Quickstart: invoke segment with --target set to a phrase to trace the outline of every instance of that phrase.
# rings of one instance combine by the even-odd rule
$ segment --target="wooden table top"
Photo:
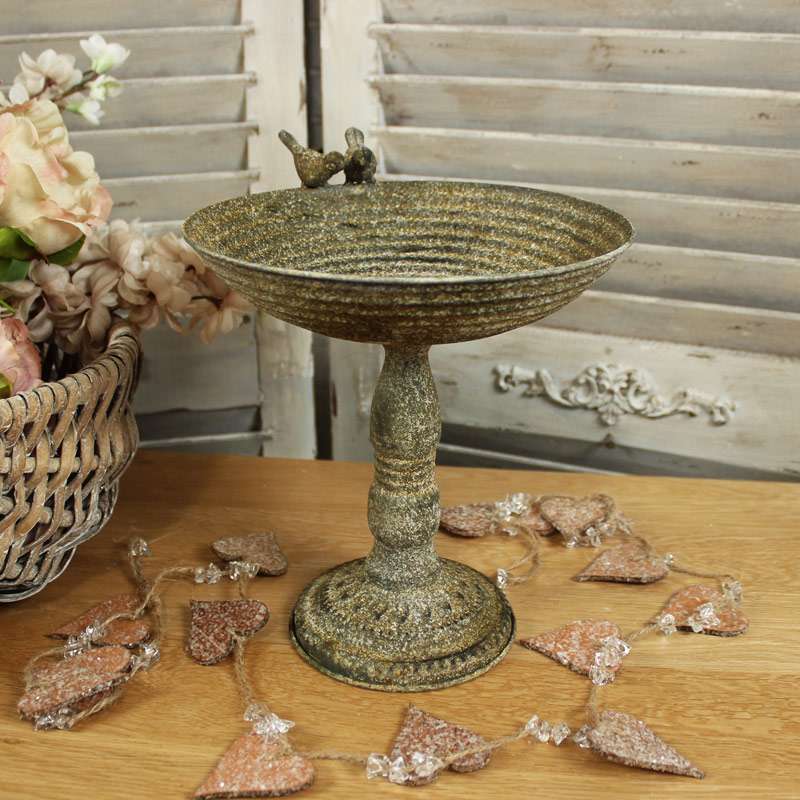
[[[231,660],[210,668],[196,665],[185,652],[190,599],[235,598],[231,580],[211,586],[176,581],[164,589],[167,627],[160,663],[125,686],[119,703],[68,731],[36,731],[15,714],[23,667],[30,657],[49,645],[43,635],[103,599],[131,588],[124,557],[126,542],[139,535],[149,542],[155,557],[144,562],[149,571],[170,564],[207,564],[213,557],[207,545],[217,537],[273,529],[291,565],[285,576],[253,580],[249,594],[269,605],[272,620],[249,644],[248,661],[255,691],[280,716],[297,722],[292,735],[298,749],[339,749],[358,753],[389,752],[408,703],[493,738],[513,732],[534,713],[547,720],[581,726],[590,682],[542,655],[515,644],[504,661],[478,680],[432,693],[396,696],[353,688],[318,674],[295,653],[288,636],[289,613],[301,588],[323,569],[364,554],[371,544],[365,510],[372,465],[141,452],[124,478],[118,508],[104,531],[80,548],[66,574],[31,599],[0,606],[3,642],[0,664],[0,798],[188,798],[206,778],[230,743],[247,730]],[[600,692],[599,706],[632,713],[708,774],[703,781],[617,765],[577,746],[517,742],[496,753],[487,769],[469,775],[447,772],[432,786],[414,790],[364,778],[363,768],[329,761],[316,761],[317,779],[303,797],[381,797],[498,798],[526,797],[567,798],[798,797],[800,773],[800,648],[797,631],[800,608],[800,484],[600,476],[440,467],[437,475],[444,505],[503,498],[509,492],[584,494],[606,491],[661,552],[671,551],[683,562],[716,571],[729,570],[741,578],[751,630],[736,639],[687,634],[644,638],[633,649],[615,683]],[[607,617],[627,632],[641,627],[676,590],[697,580],[677,573],[649,586],[573,582],[569,579],[597,554],[586,548],[567,550],[553,538],[545,542],[541,574],[507,592],[518,619],[518,636],[532,636],[578,618]],[[438,551],[491,575],[521,554],[516,540],[496,537],[471,541],[439,534]]]

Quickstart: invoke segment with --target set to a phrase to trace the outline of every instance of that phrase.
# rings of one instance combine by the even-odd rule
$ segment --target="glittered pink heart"
[[[213,665],[225,658],[232,651],[234,644],[233,634],[249,637],[265,625],[269,618],[269,612],[266,605],[260,601],[249,599],[241,599],[232,601],[205,601],[191,600],[191,627],[189,641],[189,653],[194,660],[203,665]]]
[[[538,503],[538,509],[543,518],[551,524],[568,540],[580,536],[590,527],[604,521],[614,508],[613,500],[605,495],[595,495],[595,496],[579,499],[567,496],[556,496],[543,499]]]
[[[403,726],[396,739],[390,757],[392,761],[401,756],[407,765],[412,763],[412,757],[417,753],[443,759],[455,754],[485,745],[486,741],[482,736],[466,728],[451,724],[410,704]],[[473,772],[487,765],[491,758],[491,750],[486,750],[468,755],[453,762],[449,768],[457,772]],[[411,774],[403,781],[403,785],[418,786],[430,783],[442,772],[443,768],[424,776]]]
[[[605,551],[574,577],[575,581],[601,581],[644,584],[657,581],[669,574],[669,568],[663,560],[654,558],[648,558],[645,550],[639,544],[631,543],[617,546]]]
[[[47,634],[50,638],[59,638],[78,637],[89,626],[101,626],[105,632],[100,638],[93,640],[98,644],[132,647],[144,641],[149,633],[149,627],[143,619],[117,619],[105,624],[105,620],[122,613],[128,614],[136,611],[140,604],[138,596],[134,594],[122,594],[111,598],[92,608],[51,633]]]
[[[497,509],[494,503],[476,503],[445,507],[441,509],[440,528],[447,533],[470,538],[480,537],[489,534],[496,528],[496,524],[491,519]],[[539,534],[546,535],[556,532],[553,526],[542,517],[535,507],[531,507],[521,515],[521,522]]]
[[[588,619],[575,621],[559,628],[534,637],[520,640],[520,644],[550,657],[580,674],[588,675],[595,662],[595,656],[602,648],[602,640],[608,637],[620,638],[621,634],[619,626],[612,622],[600,619]],[[621,668],[621,662],[605,668],[614,674]]]
[[[676,627],[682,630],[692,630],[689,619],[703,604],[712,603],[715,607],[715,613],[718,623],[703,623],[702,633],[723,636],[733,636],[740,635],[746,632],[749,626],[749,621],[745,614],[737,608],[724,606],[723,595],[716,587],[704,585],[692,585],[682,590],[671,599],[659,616],[670,614],[674,617]]]
[[[283,745],[261,734],[252,733],[239,737],[224,755],[210,777],[192,796],[197,800],[214,800],[218,798],[251,798],[284,796],[301,790],[312,784],[316,775],[313,764],[309,759],[293,754],[281,754]]]
[[[131,661],[131,653],[126,649],[117,645],[86,650],[63,660],[46,665],[35,673],[30,687],[23,695],[16,706],[22,719],[34,719],[39,716],[62,709],[78,711],[88,707],[101,695],[127,679]]]
[[[218,540],[212,543],[211,548],[216,555],[226,561],[232,561],[239,560],[257,564],[261,575],[274,576],[280,575],[286,572],[289,567],[285,557],[277,543],[273,531],[240,536],[236,536]]]
[[[660,738],[643,722],[625,713],[609,710],[600,713],[598,726],[588,731],[587,738],[593,750],[610,760],[628,765],[656,771],[665,772],[697,778],[703,778],[705,773],[680,755]]]

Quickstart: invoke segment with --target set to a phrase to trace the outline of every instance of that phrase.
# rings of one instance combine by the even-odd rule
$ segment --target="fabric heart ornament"
[[[59,713],[69,715],[85,710],[110,694],[118,685],[127,679],[131,664],[131,654],[126,648],[114,645],[86,650],[70,657],[44,666],[35,673],[29,687],[18,702],[17,707],[21,718],[36,721],[43,717]]]
[[[572,545],[587,543],[590,538],[590,529],[605,523],[614,509],[614,501],[609,497],[603,494],[579,499],[567,496],[555,496],[542,499],[538,504],[537,508],[542,517],[561,533],[567,543]]]
[[[521,639],[520,643],[526,647],[546,655],[580,674],[589,675],[593,667],[597,666],[596,655],[603,650],[604,642],[620,640],[621,632],[620,627],[611,621],[600,619],[578,620],[556,629],[531,638]],[[618,663],[604,663],[603,667],[613,675],[621,668],[621,657]]]
[[[744,634],[749,626],[749,620],[741,610],[726,604],[723,593],[713,586],[701,585],[692,585],[681,590],[670,600],[661,613],[660,619],[667,615],[674,617],[676,629],[694,631],[702,633],[729,637]],[[707,617],[700,613],[703,606],[713,604],[713,612]]]
[[[492,533],[496,528],[497,523],[491,520],[497,509],[494,503],[474,503],[441,508],[440,529],[447,533],[464,537],[473,538],[479,537]],[[554,527],[541,516],[535,506],[530,506],[520,517],[520,521],[541,535],[548,535],[555,532]]]
[[[149,627],[143,619],[116,619],[106,624],[106,620],[121,613],[135,613],[141,602],[136,594],[122,594],[111,598],[87,611],[46,636],[52,638],[60,638],[79,637],[89,625],[104,629],[103,635],[93,640],[95,644],[133,647],[143,642],[149,636]]]
[[[573,578],[577,581],[601,581],[643,584],[657,581],[669,575],[669,567],[663,560],[648,557],[645,549],[638,544],[631,543],[617,546],[605,551]]]
[[[269,618],[269,611],[264,603],[251,599],[241,599],[230,601],[207,601],[191,600],[191,626],[189,640],[189,653],[194,660],[203,665],[214,665],[230,654],[234,646],[233,634],[244,636],[252,635],[265,625]]]
[[[414,706],[410,705],[403,725],[395,741],[390,757],[392,762],[401,757],[406,765],[415,765],[415,755],[431,756],[441,760],[457,753],[486,745],[486,740],[478,734],[464,727],[451,724]],[[450,769],[459,772],[471,772],[482,768],[488,764],[491,758],[491,751],[487,750],[465,756],[450,764]],[[419,786],[432,783],[443,770],[444,765],[426,774],[410,773],[402,780],[397,782],[410,786]]]
[[[610,760],[628,765],[656,771],[665,772],[697,778],[704,778],[704,772],[680,755],[660,738],[643,722],[625,713],[611,710],[600,712],[598,725],[587,732],[587,741],[594,751]]]
[[[259,575],[276,576],[285,573],[288,568],[288,563],[275,538],[273,531],[240,536],[236,536],[218,540],[212,543],[211,548],[216,555],[226,561],[243,561],[259,565]]]
[[[239,737],[226,752],[209,778],[192,796],[197,800],[213,800],[217,798],[251,798],[283,796],[300,791],[311,785],[316,777],[313,764],[309,759],[293,754],[284,754],[282,744],[262,734],[250,733]]]

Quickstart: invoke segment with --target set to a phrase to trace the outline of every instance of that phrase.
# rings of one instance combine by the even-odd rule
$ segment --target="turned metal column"
[[[368,522],[376,544],[365,560],[366,578],[386,587],[412,587],[432,578],[441,568],[441,561],[432,544],[439,525],[440,495],[435,480],[435,455],[441,432],[439,402],[428,359],[428,348],[407,348],[387,344],[385,361],[373,396],[371,414],[371,440],[374,448],[375,480],[370,490],[368,504]]]

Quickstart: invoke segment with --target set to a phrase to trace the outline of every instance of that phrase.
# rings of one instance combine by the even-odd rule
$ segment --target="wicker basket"
[[[0,438],[4,450],[0,470],[0,602],[9,602],[28,597],[59,576],[69,564],[77,545],[95,535],[104,525],[115,508],[118,492],[118,481],[138,448],[138,434],[131,406],[140,371],[141,349],[137,335],[122,319],[113,326],[105,352],[93,363],[71,374],[72,360],[52,345],[43,354],[43,376],[52,380],[36,389],[0,400]]]

